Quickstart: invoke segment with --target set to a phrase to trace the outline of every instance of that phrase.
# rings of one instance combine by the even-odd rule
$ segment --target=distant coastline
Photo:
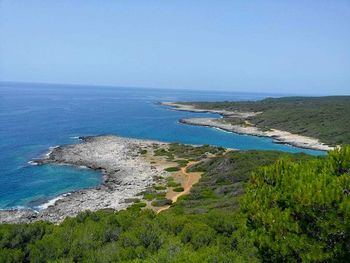
[[[316,138],[309,137],[275,129],[264,131],[255,126],[247,121],[243,125],[226,122],[224,118],[188,118],[186,119],[180,119],[179,122],[185,124],[210,127],[220,129],[229,132],[234,132],[232,133],[251,135],[261,137],[268,137],[273,139],[274,143],[285,144],[301,148],[324,151],[328,151],[335,148],[321,142]],[[161,105],[170,107],[175,110],[199,113],[216,113],[221,115],[224,117],[239,118],[246,119],[246,118],[260,114],[262,112],[246,112],[222,110],[200,108],[196,108],[194,105],[171,102],[160,102]]]

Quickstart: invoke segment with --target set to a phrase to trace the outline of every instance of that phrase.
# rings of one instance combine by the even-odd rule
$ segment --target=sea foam
[[[65,193],[67,194],[63,194],[59,196],[49,200],[49,201],[42,204],[36,207],[38,210],[42,210],[54,205],[57,201],[62,199],[67,196],[71,194],[69,193]]]

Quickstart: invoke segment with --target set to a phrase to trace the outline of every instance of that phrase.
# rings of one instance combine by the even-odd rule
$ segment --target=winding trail
[[[186,166],[181,168],[180,171],[173,175],[174,178],[178,178],[182,181],[181,184],[184,189],[184,191],[180,192],[176,192],[171,189],[167,192],[166,197],[168,199],[172,200],[173,203],[177,201],[178,198],[189,193],[193,185],[197,183],[200,179],[202,174],[201,172],[187,172],[187,169],[198,162],[192,161],[193,162],[189,162]],[[170,208],[170,205],[162,207],[156,211],[159,213]]]

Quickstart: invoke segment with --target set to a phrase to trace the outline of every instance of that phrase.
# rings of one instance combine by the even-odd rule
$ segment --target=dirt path
[[[199,162],[195,162],[193,161],[188,163],[185,167],[182,167],[180,171],[173,175],[174,179],[180,182],[181,182],[181,186],[185,189],[181,192],[176,192],[171,189],[167,192],[166,197],[168,199],[172,200],[173,203],[176,202],[179,197],[185,195],[189,193],[193,185],[197,183],[200,179],[202,174],[201,172],[187,172],[186,169]],[[168,206],[164,206],[157,210],[157,213],[169,209],[170,205]]]

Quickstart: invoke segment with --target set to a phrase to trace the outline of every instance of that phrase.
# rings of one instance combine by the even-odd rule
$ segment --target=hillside
[[[201,148],[174,144],[168,149],[157,153],[172,158],[193,158],[202,161],[188,170],[204,172],[202,178],[188,196],[182,197],[167,210],[158,214],[150,210],[144,210],[138,202],[124,211],[101,210],[97,212],[84,212],[73,218],[67,219],[60,225],[38,222],[32,224],[0,225],[0,262],[45,262],[49,261],[62,262],[109,262],[113,261],[134,262],[308,262],[346,262],[350,255],[350,194],[350,147],[332,152],[326,157],[312,157],[302,154],[292,154],[262,151],[230,152],[223,153],[220,148],[216,157],[204,158],[203,154],[208,150],[207,145]]]

